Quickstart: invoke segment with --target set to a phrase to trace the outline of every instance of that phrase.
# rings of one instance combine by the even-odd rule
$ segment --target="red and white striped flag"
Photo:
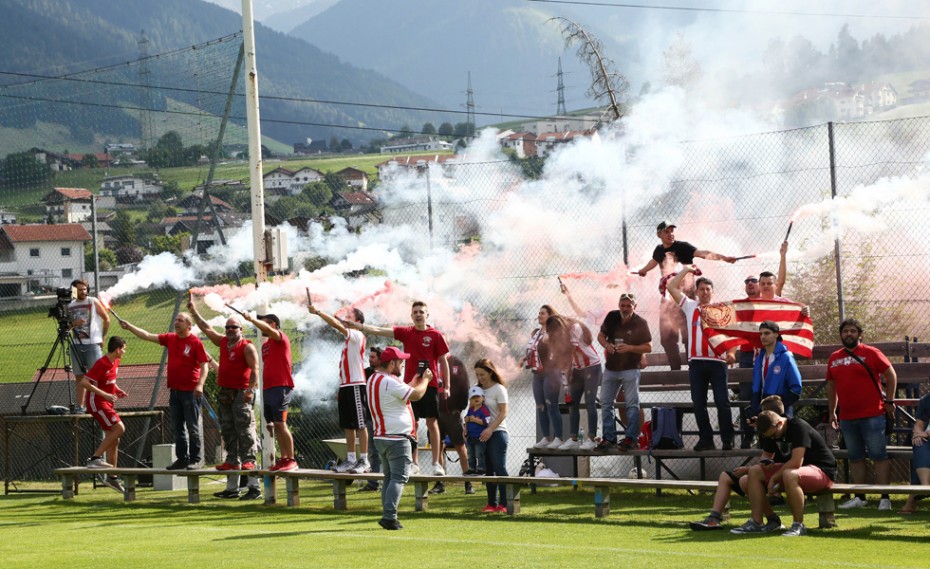
[[[706,305],[701,308],[701,320],[704,333],[715,354],[722,355],[728,350],[742,344],[748,344],[756,348],[761,348],[759,337],[759,325],[766,320],[771,320],[778,324],[785,347],[797,356],[811,358],[814,341],[814,330],[810,317],[802,314],[803,304],[784,301],[753,299],[755,300],[738,300]]]

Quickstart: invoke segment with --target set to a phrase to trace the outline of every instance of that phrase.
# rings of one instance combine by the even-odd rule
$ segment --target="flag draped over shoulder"
[[[722,355],[728,350],[745,343],[759,349],[761,345],[759,339],[759,325],[766,320],[775,321],[779,326],[784,344],[788,350],[800,357],[811,357],[814,343],[814,332],[811,318],[802,314],[803,305],[786,301],[747,299],[706,305],[701,307],[701,319],[703,331],[710,345],[716,354]]]

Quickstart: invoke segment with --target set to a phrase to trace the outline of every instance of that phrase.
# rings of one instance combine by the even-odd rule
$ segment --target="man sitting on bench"
[[[784,529],[768,501],[767,494],[780,487],[784,490],[793,518],[792,526],[781,535],[789,537],[805,536],[807,530],[803,523],[805,493],[812,494],[832,487],[837,474],[836,460],[820,434],[805,421],[797,417],[790,418],[782,417],[771,411],[763,411],[756,420],[756,427],[763,452],[762,458],[771,460],[777,449],[791,457],[786,463],[757,464],[749,469],[746,491],[750,501],[752,516],[745,524],[730,531],[735,534],[752,534],[767,533]],[[768,523],[762,524],[763,514]]]

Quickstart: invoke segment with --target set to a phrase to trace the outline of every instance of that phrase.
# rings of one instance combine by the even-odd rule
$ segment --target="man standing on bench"
[[[686,265],[668,284],[668,292],[681,308],[686,318],[689,333],[688,344],[688,360],[692,402],[699,431],[699,442],[694,446],[695,451],[715,450],[713,432],[707,408],[708,383],[713,391],[715,405],[717,410],[723,450],[732,450],[734,435],[727,383],[727,366],[735,361],[735,349],[728,351],[723,358],[716,355],[704,337],[701,322],[701,309],[712,303],[713,289],[713,282],[704,276],[696,280],[697,294],[697,301],[690,299],[679,289],[686,275],[696,272],[694,265]]]
[[[802,419],[795,417],[790,419],[779,415],[772,411],[763,411],[756,420],[756,427],[763,452],[762,461],[749,469],[746,491],[752,510],[751,518],[741,526],[730,531],[735,534],[754,534],[767,533],[783,529],[781,522],[770,505],[767,495],[779,487],[783,489],[793,517],[792,526],[781,535],[788,537],[798,537],[806,534],[807,530],[803,523],[805,494],[813,494],[832,487],[837,471],[835,458],[821,435]],[[777,450],[790,457],[785,464],[772,463],[771,460]],[[763,525],[763,515],[767,521]]]
[[[867,471],[866,455],[873,461],[877,484],[888,485],[890,478],[890,465],[887,454],[885,429],[886,417],[894,418],[895,409],[893,400],[897,389],[897,378],[895,370],[885,355],[878,349],[861,343],[862,328],[857,319],[848,318],[841,323],[839,329],[844,348],[833,353],[828,360],[826,380],[829,419],[834,429],[841,428],[848,452],[852,482],[856,484],[865,484]],[[864,507],[868,504],[863,493],[838,506],[843,509]],[[878,510],[891,510],[890,496],[883,493],[879,502]],[[885,382],[884,393],[880,386],[880,380]],[[836,413],[839,404],[839,421]]]
[[[602,429],[603,437],[597,448],[601,450],[606,450],[617,444],[614,402],[622,387],[626,406],[626,435],[619,445],[620,450],[627,451],[637,448],[640,431],[639,385],[642,355],[652,351],[652,339],[647,322],[635,312],[636,304],[635,295],[628,293],[622,293],[619,298],[619,310],[610,312],[606,315],[597,337],[598,342],[604,347],[606,369],[599,396],[602,407]]]
[[[651,260],[637,272],[642,278],[654,268],[661,265],[660,270],[663,276],[671,274],[676,264],[689,265],[693,263],[695,257],[711,260],[718,260],[733,264],[737,260],[733,257],[726,256],[707,250],[702,250],[685,241],[676,241],[675,234],[676,225],[662,221],[657,225],[656,233],[662,242],[654,250]],[[663,296],[660,306],[660,340],[672,370],[681,370],[679,339],[687,345],[688,339],[688,329],[680,311]],[[693,296],[693,284],[689,281],[686,287],[689,292],[688,296]]]

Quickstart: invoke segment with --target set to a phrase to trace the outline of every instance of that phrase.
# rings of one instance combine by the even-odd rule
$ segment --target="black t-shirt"
[[[681,241],[675,241],[671,246],[667,248],[660,244],[655,248],[652,257],[661,267],[670,255],[672,263],[678,262],[684,264],[692,264],[694,261],[694,255],[697,250],[696,247],[687,242]]]
[[[627,322],[623,322],[619,309],[607,314],[599,331],[604,334],[608,343],[614,343],[621,338],[625,344],[638,345],[651,342],[652,338],[647,322],[635,312]],[[641,354],[636,353],[612,354],[606,354],[605,366],[608,371],[621,371],[640,368]]]
[[[806,448],[802,465],[815,465],[825,472],[830,479],[835,481],[837,476],[837,464],[833,454],[820,434],[804,420],[797,417],[788,418],[787,426],[783,437],[776,439],[760,436],[760,446],[765,453],[781,453],[787,460],[791,455],[794,448]]]

